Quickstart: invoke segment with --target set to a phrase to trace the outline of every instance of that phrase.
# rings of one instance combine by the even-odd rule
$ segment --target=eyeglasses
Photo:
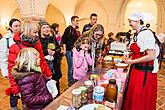
[[[97,34],[94,35],[102,37],[104,35],[102,34],[95,33]]]

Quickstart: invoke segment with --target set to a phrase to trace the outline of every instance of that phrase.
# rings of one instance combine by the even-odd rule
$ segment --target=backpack
[[[6,38],[7,49],[11,48],[10,47],[9,42],[9,38]],[[16,43],[19,47],[21,49],[23,48],[21,47],[19,42],[16,42]]]
[[[150,30],[153,34],[155,39],[155,43],[158,45],[159,49],[159,55],[157,56],[158,62],[160,65],[159,66],[159,70],[161,68],[161,64],[163,59],[163,53],[164,49],[163,45],[159,40],[156,35],[155,32],[150,29],[146,28],[145,29],[141,29],[138,33],[138,34],[143,31],[148,30]],[[137,35],[136,34],[136,36],[137,36]]]
[[[9,49],[10,48],[9,43],[9,38],[6,38],[7,49]]]

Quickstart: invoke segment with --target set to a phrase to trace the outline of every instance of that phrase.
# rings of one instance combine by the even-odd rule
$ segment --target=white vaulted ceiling
[[[44,18],[45,16],[46,11],[48,4],[48,0],[16,0],[21,13],[23,18],[32,17],[39,17]]]

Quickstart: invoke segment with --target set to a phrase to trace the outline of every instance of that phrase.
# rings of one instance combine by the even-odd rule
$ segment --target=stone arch
[[[58,23],[60,26],[60,31],[62,31],[62,33],[65,29],[66,25],[66,21],[64,16],[61,12],[61,11],[57,9],[57,8],[50,4],[49,4],[46,11],[45,18],[50,24],[54,23]]]
[[[13,13],[11,16],[11,18],[16,18],[20,20],[23,20],[22,16],[18,7]]]
[[[0,12],[0,33],[4,34],[2,35],[6,34],[6,31],[8,30],[6,30],[8,26],[8,24],[10,20],[12,14],[18,7],[16,1],[17,0],[3,0],[1,1]]]

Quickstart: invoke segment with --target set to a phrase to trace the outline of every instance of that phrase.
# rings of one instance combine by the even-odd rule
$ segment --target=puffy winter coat
[[[17,69],[13,69],[12,73],[15,80],[19,86],[21,95],[21,98],[25,105],[26,105],[26,109],[29,110],[41,110],[53,100],[52,96],[49,92],[46,86],[46,82],[48,81],[44,75],[39,72],[35,71],[27,72],[18,72]]]
[[[14,36],[12,32],[9,30],[8,32],[7,30],[7,34],[0,40],[0,64],[1,72],[3,76],[3,77],[8,76],[8,56],[9,52],[8,54],[9,48],[10,46],[15,43],[13,40],[13,36]]]
[[[32,47],[33,47],[40,53],[40,66],[43,74],[44,73],[47,77],[51,77],[51,72],[48,66],[46,61],[45,60],[43,52],[42,47],[40,40],[38,40],[35,46],[34,46],[31,44],[27,42],[22,41],[20,37],[20,35],[21,34],[17,33],[13,36],[15,37],[13,38],[15,42],[19,42],[21,44],[17,45],[19,44],[14,44],[10,47],[9,51],[8,62],[8,68],[9,78],[11,89],[13,94],[15,94],[19,93],[19,88],[14,79],[12,75],[11,70],[15,63],[15,61],[19,52],[21,48]]]
[[[72,51],[73,51],[73,78],[77,80],[79,80],[83,78],[87,73],[88,69],[88,65],[91,66],[92,65],[92,61],[91,57],[89,53],[84,54],[80,54],[80,52],[74,47]]]

